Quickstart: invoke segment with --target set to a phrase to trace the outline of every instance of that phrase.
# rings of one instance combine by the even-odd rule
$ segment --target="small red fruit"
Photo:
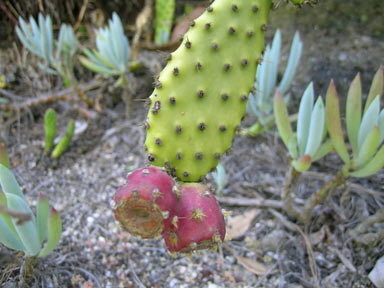
[[[138,169],[128,175],[126,184],[118,189],[115,195],[114,200],[116,205],[114,210],[116,219],[120,222],[121,226],[131,234],[145,238],[153,238],[158,236],[170,225],[176,209],[178,200],[176,188],[174,180],[166,173],[164,169],[157,167],[151,166]]]
[[[170,252],[189,252],[195,250],[214,248],[224,240],[226,231],[224,218],[219,205],[215,197],[206,186],[198,183],[187,183],[177,186],[181,193],[178,208],[172,220],[172,225],[164,231],[163,235],[167,247]]]

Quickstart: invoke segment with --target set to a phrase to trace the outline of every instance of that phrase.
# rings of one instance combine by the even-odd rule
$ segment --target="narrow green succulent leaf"
[[[7,223],[3,219],[1,213],[0,216],[0,232],[1,230],[0,237],[0,242],[9,248],[16,250],[24,251],[25,247],[21,241],[16,235],[9,227]]]
[[[1,217],[11,231],[13,231],[13,232],[16,236],[18,239],[18,236],[13,224],[12,221],[11,217],[7,214],[5,213],[1,213],[0,211],[0,219]],[[6,198],[4,192],[3,192],[0,187],[0,205],[2,205],[4,207],[8,207]],[[1,232],[1,228],[0,230]]]
[[[36,46],[38,47],[40,55],[38,55],[42,58],[44,58],[43,50],[42,48],[40,36],[41,33],[39,27],[36,22],[34,18],[32,16],[29,18],[29,22],[32,30],[32,39]]]
[[[63,40],[65,36],[64,35],[66,32],[66,25],[64,24],[63,23],[60,27],[58,39],[57,43],[56,52],[56,60],[59,60],[61,57],[61,55],[63,47]]]
[[[274,36],[271,48],[269,61],[271,61],[267,64],[270,65],[267,77],[267,87],[266,96],[269,101],[270,96],[274,93],[273,92],[276,87],[277,78],[278,74],[278,69],[280,57],[281,43],[281,34],[279,29],[277,29]],[[280,92],[280,94],[285,95]]]
[[[34,216],[31,210],[26,202],[24,198],[19,197],[18,195],[12,194],[6,194],[7,201],[8,205],[8,208],[25,213],[27,213],[30,215],[31,219],[20,224],[19,224],[17,219],[12,218],[13,224],[22,242],[26,249],[25,253],[29,256],[33,256],[37,255],[40,250],[40,244],[36,225],[36,221]]]
[[[371,103],[374,101],[375,97],[379,95],[379,99],[380,98],[383,92],[384,81],[383,78],[383,66],[380,66],[373,79],[371,85],[367,100],[366,101],[364,111],[364,115],[368,108],[369,108]]]
[[[217,167],[216,166],[216,171],[212,173],[212,175],[216,183],[218,192],[222,192],[226,183],[226,177],[227,177],[225,169],[223,165],[219,163]]]
[[[289,144],[293,136],[293,134],[288,115],[287,109],[285,104],[284,99],[278,90],[276,88],[274,99],[274,112],[276,123],[280,137],[281,137],[284,143],[288,150]]]
[[[263,62],[259,65],[256,73],[257,77],[256,83],[258,83],[257,92],[258,105],[260,110],[264,110],[265,108],[265,103],[268,96],[267,93],[268,90],[267,85],[267,76],[269,73],[270,63],[269,63],[271,56],[270,57],[271,51],[271,49],[269,45],[267,45],[265,51],[263,58]]]
[[[89,57],[89,60],[100,66],[105,66],[103,62],[98,59],[99,58],[95,56],[94,52],[95,50],[92,51],[86,48],[83,51],[85,55],[86,55],[88,59]],[[85,58],[85,57],[80,56],[79,59],[80,57]]]
[[[48,38],[47,40],[48,35],[45,23],[44,17],[40,12],[38,18],[38,19],[40,31],[40,43],[43,55],[45,60],[49,63],[50,63],[49,54],[49,50],[48,52],[49,47],[48,42]]]
[[[384,164],[384,145],[383,145],[371,160],[363,167],[356,171],[350,173],[349,175],[353,177],[361,178],[370,176],[375,174],[381,170],[383,168]]]
[[[112,38],[112,43],[110,43],[114,49],[114,53],[121,62],[120,64],[121,64],[125,65],[124,58],[124,54],[122,49],[123,45],[122,42],[122,38],[125,37],[124,32],[123,34],[122,24],[119,17],[115,11],[112,16],[112,21],[110,25],[110,30]]]
[[[108,57],[105,54],[95,50],[93,52],[95,56],[96,57],[101,61],[106,68],[109,68],[115,70],[118,66],[114,64],[114,63],[109,60],[108,61]]]
[[[44,152],[47,153],[51,151],[53,147],[56,134],[56,111],[51,108],[46,110],[45,115],[44,121],[45,123],[45,143]]]
[[[299,155],[303,156],[305,154],[305,150],[307,145],[310,128],[311,118],[314,100],[314,94],[313,83],[311,82],[307,87],[302,97],[299,108],[297,126],[297,136],[299,151]]]
[[[359,148],[359,153],[357,157],[354,162],[354,168],[359,168],[363,166],[370,161],[376,152],[377,149],[379,145],[380,137],[380,133],[378,125],[377,124],[374,128],[368,135],[364,141],[360,149]]]
[[[4,165],[0,164],[0,183],[2,190],[5,194],[13,194],[18,196],[24,199],[24,196],[12,172],[7,168]]]
[[[289,142],[288,148],[287,146],[290,155],[292,159],[296,159],[298,156],[297,142],[297,138],[295,134],[294,133]]]
[[[384,138],[384,109],[380,112],[378,122],[380,133],[380,138],[379,145],[383,142]]]
[[[50,213],[48,220],[48,231],[47,242],[41,251],[40,250],[39,256],[45,256],[52,252],[56,247],[60,239],[62,231],[62,223],[61,218],[57,211],[52,207]]]
[[[309,156],[308,154],[303,156],[298,159],[293,160],[291,163],[292,166],[296,171],[301,172],[307,171],[310,167],[312,162],[310,155]]]
[[[279,86],[279,92],[280,90],[282,95],[286,95],[285,94],[291,84],[297,69],[300,59],[303,47],[303,43],[301,42],[299,32],[296,32],[293,39],[291,47],[287,66],[282,79]]]
[[[346,125],[348,138],[352,148],[353,154],[356,157],[358,153],[358,135],[361,122],[362,104],[362,91],[360,78],[360,74],[358,73],[353,81],[350,86],[348,92],[346,106]]]
[[[314,156],[312,158],[312,162],[314,162],[322,158],[326,155],[331,151],[333,150],[333,148],[332,141],[329,139],[321,145],[318,149]]]
[[[349,156],[344,140],[341,123],[339,107],[339,101],[336,90],[333,80],[331,80],[326,96],[326,122],[330,137],[334,148],[339,156],[343,161],[346,165],[350,160]]]
[[[16,33],[19,39],[25,47],[29,50],[34,54],[38,56],[40,56],[40,52],[38,48],[36,46],[32,40],[28,39],[26,35],[18,28],[20,27],[16,27]]]
[[[47,55],[50,63],[53,63],[53,54],[52,56],[53,48],[53,35],[52,22],[50,16],[48,15],[45,20],[46,31],[47,37],[46,35],[47,47]]]
[[[156,14],[155,40],[156,45],[161,45],[166,43],[169,41],[169,37],[172,26],[173,19],[175,10],[175,0],[156,0],[155,10]]]
[[[37,224],[37,228],[39,237],[40,245],[42,245],[42,244],[45,239],[47,235],[48,223],[49,211],[50,209],[48,201],[46,197],[41,194],[36,208]]]
[[[79,55],[79,59],[80,63],[90,70],[95,72],[98,73],[111,76],[119,75],[120,73],[105,67],[106,66],[101,66],[92,61],[87,58],[80,56]]]
[[[319,97],[316,102],[312,113],[308,138],[305,154],[309,154],[312,158],[316,153],[321,144],[325,123],[325,117],[324,104],[321,97]]]
[[[369,133],[373,130],[377,123],[379,115],[380,109],[380,98],[376,97],[371,103],[369,107],[364,115],[360,126],[358,137],[358,148],[360,151],[360,149]]]
[[[1,164],[7,168],[9,169],[10,168],[10,164],[8,156],[6,152],[4,144],[0,142],[0,164]]]
[[[74,133],[75,128],[75,124],[73,120],[71,120],[68,125],[67,130],[65,134],[59,141],[52,153],[52,158],[57,158],[66,150],[69,145]]]

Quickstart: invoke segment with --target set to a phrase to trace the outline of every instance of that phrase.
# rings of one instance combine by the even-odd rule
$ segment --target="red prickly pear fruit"
[[[172,220],[172,225],[162,233],[167,247],[170,252],[189,252],[195,250],[214,248],[224,240],[226,231],[224,218],[217,200],[211,192],[208,187],[199,183],[188,183],[178,186],[181,193],[177,210],[175,215]]]
[[[128,175],[126,184],[118,189],[114,197],[115,205],[114,211],[116,219],[121,225],[123,229],[136,236],[144,238],[153,238],[161,235],[164,229],[170,225],[176,209],[178,200],[176,186],[173,178],[168,175],[163,168],[151,166],[138,169]]]

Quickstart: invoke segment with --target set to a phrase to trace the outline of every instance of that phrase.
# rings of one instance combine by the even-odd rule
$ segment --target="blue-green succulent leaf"
[[[24,199],[24,196],[12,172],[7,168],[1,164],[0,165],[0,183],[2,190],[5,194],[13,194],[18,196]]]
[[[303,44],[300,38],[299,32],[296,32],[291,46],[290,53],[287,66],[282,79],[279,86],[279,89],[283,95],[285,94],[291,84],[295,74],[300,61],[300,59],[303,47]]]
[[[314,92],[313,83],[311,82],[307,87],[303,95],[301,100],[298,114],[297,127],[297,138],[299,150],[299,155],[302,156],[305,154],[305,150],[307,146],[308,139],[310,128],[311,118],[314,100]]]
[[[364,113],[363,117],[359,131],[358,138],[358,148],[360,151],[360,149],[362,145],[369,133],[373,130],[377,123],[380,109],[380,98],[376,97],[372,102],[365,113]]]
[[[40,244],[36,225],[36,221],[34,216],[31,210],[25,200],[25,199],[15,194],[10,194],[6,193],[7,202],[8,204],[8,208],[25,213],[28,213],[32,219],[25,221],[21,224],[19,224],[17,219],[12,218],[12,221],[17,232],[22,242],[25,247],[25,251],[28,256],[34,256],[38,254],[40,250]]]
[[[384,110],[382,110],[379,115],[378,123],[380,132],[380,138],[379,145],[383,142],[384,138]]]
[[[325,112],[324,105],[323,101],[321,97],[319,97],[316,102],[311,116],[310,126],[307,145],[306,147],[305,154],[310,154],[311,158],[315,155],[321,144],[324,129],[325,123]]]
[[[25,250],[25,246],[23,244],[15,234],[9,227],[5,221],[0,217],[0,232],[1,230],[0,237],[0,242],[9,248],[16,250],[24,251]]]

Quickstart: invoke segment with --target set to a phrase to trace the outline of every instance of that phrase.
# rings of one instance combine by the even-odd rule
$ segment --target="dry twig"
[[[26,213],[22,212],[7,208],[6,206],[0,205],[0,213],[3,213],[10,216],[10,217],[17,218],[17,225],[21,225],[25,222],[29,220],[30,220],[31,217],[29,213]]]

